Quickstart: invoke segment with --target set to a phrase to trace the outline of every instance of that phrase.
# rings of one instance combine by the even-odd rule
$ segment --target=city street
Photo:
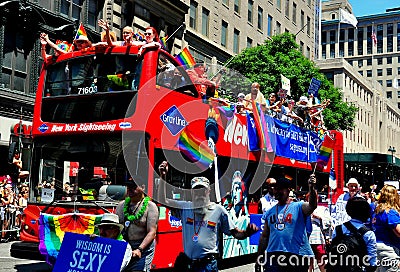
[[[11,245],[11,241],[10,243],[0,243],[0,272],[47,272],[52,271],[50,266],[44,262],[21,259],[17,259],[10,256],[9,250]],[[221,270],[219,271],[226,272],[247,272],[254,271],[254,266],[252,263],[247,265],[239,266],[232,268]]]

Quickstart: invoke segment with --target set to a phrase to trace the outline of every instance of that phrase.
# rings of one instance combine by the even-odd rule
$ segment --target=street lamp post
[[[394,176],[393,175],[393,167],[394,169],[393,164],[395,163],[395,159],[394,155],[396,152],[396,150],[394,146],[393,147],[391,146],[390,145],[388,151],[391,152],[391,161],[392,165],[391,169],[392,167],[391,171],[392,169],[391,174],[391,175],[392,180]]]

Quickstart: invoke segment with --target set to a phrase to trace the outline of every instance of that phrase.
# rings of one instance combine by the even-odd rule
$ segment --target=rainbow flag
[[[167,43],[166,43],[168,38],[168,34],[167,36],[160,38],[160,42],[161,46],[162,49],[167,50]]]
[[[189,51],[187,47],[185,47],[179,54],[175,56],[175,59],[183,66],[187,66],[185,67],[189,68],[195,65],[196,62],[195,61],[193,57]]]
[[[178,144],[179,149],[191,162],[196,163],[201,170],[205,170],[210,167],[214,159],[215,155],[214,151],[205,143],[196,137],[188,130],[184,129],[179,137]]]
[[[47,263],[54,264],[59,252],[64,236],[65,232],[70,232],[82,234],[91,234],[95,233],[95,226],[101,222],[102,215],[94,215],[79,213],[68,213],[70,214],[57,215],[41,214],[39,220],[39,240],[40,238],[39,249],[40,253],[46,256]]]
[[[272,145],[269,138],[267,126],[264,113],[263,113],[259,104],[254,101],[256,100],[252,100],[252,107],[253,111],[254,121],[259,139],[260,149],[261,149],[268,152],[272,152],[273,150]]]
[[[317,159],[317,162],[316,169],[320,171],[324,169],[322,168],[327,165],[329,161],[330,156],[335,145],[335,139],[333,139],[328,135],[327,134],[324,138],[324,140],[321,145]]]
[[[87,34],[85,29],[82,23],[80,23],[79,27],[75,36],[75,39],[77,39],[81,36],[86,36],[87,38]]]
[[[57,46],[58,47],[62,50],[66,52],[70,52],[69,51],[71,47],[71,43],[70,45],[67,41],[56,40],[56,43],[55,43]]]
[[[144,33],[140,32],[139,30],[137,34],[136,32],[135,35],[139,41],[144,41],[145,40],[145,36]]]

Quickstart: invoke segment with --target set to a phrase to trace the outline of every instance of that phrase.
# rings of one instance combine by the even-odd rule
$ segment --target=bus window
[[[180,66],[176,67],[168,60],[167,56],[160,54],[158,59],[157,80],[157,85],[159,85],[178,92],[193,96],[196,96],[196,92],[194,91],[194,87],[191,82],[184,68]]]

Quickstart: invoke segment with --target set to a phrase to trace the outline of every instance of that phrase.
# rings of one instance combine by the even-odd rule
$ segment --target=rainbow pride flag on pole
[[[82,23],[80,23],[79,27],[75,36],[75,39],[77,39],[81,36],[83,36],[87,37],[87,34],[85,29]]]
[[[41,214],[39,220],[39,237],[40,241],[39,246],[39,250],[41,254],[46,256],[46,261],[51,264],[54,264],[59,252],[65,233],[70,232],[82,234],[91,234],[95,233],[95,226],[101,222],[102,215],[94,215],[79,213],[68,213],[70,214],[57,215]]]
[[[208,146],[207,142],[199,139],[191,133],[188,129],[184,129],[180,135],[178,141],[178,145],[179,149],[191,162],[196,163],[201,170],[205,170],[210,167],[213,162],[215,155],[214,151]]]
[[[189,51],[187,47],[185,47],[179,54],[175,56],[175,59],[183,66],[187,66],[185,67],[189,68],[195,65],[196,62],[195,61],[193,57]]]
[[[164,50],[167,50],[167,44],[168,34],[167,36],[160,38],[160,42],[161,46]]]
[[[324,141],[323,141],[317,158],[317,162],[316,169],[320,171],[327,165],[333,149],[334,149],[335,143],[335,139],[331,138],[328,134],[324,137]]]
[[[252,105],[254,120],[257,132],[258,138],[259,136],[259,141],[260,149],[268,152],[272,152],[273,148],[269,138],[267,126],[264,113],[263,112],[260,105],[253,100],[252,101]]]

